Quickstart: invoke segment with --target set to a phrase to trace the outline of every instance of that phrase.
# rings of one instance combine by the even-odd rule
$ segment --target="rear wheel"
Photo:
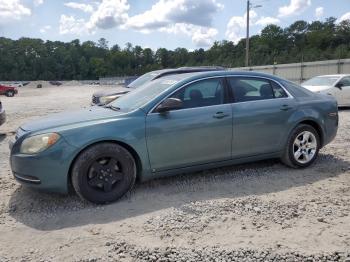
[[[124,148],[116,144],[110,143],[101,143],[91,147],[81,153],[76,160],[72,169],[72,184],[77,194],[84,199],[94,203],[101,204],[113,202],[117,200],[127,193],[134,185],[136,178],[136,165],[133,156]]]
[[[6,96],[9,97],[13,97],[15,93],[14,91],[10,90],[6,92]]]
[[[286,147],[285,152],[281,160],[285,164],[291,167],[296,168],[302,168],[310,166],[317,158],[320,147],[320,138],[318,133],[313,127],[308,125],[303,124],[296,127],[292,132],[290,136]]]

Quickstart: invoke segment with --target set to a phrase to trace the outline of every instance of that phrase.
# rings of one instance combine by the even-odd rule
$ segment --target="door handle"
[[[219,119],[225,118],[226,117],[230,115],[228,114],[223,113],[225,112],[218,112],[214,114],[213,117]]]
[[[293,108],[293,107],[290,106],[286,104],[284,106],[283,104],[281,108],[280,109],[280,110],[285,111],[287,111]]]

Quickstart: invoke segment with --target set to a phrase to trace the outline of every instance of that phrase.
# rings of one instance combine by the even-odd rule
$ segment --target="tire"
[[[15,93],[13,92],[15,91],[10,91],[12,90],[6,92],[6,94],[7,97],[13,97]]]
[[[77,158],[72,169],[72,184],[75,191],[80,198],[98,204],[104,204],[114,202],[126,194],[135,184],[137,171],[135,160],[128,150],[117,144],[111,143],[100,143],[92,146],[81,153]]]
[[[317,131],[311,125],[301,124],[294,129],[289,136],[285,151],[281,159],[282,162],[286,165],[293,168],[305,168],[311,165],[316,159],[318,155],[321,143],[320,142],[320,137]],[[309,136],[309,139],[306,139]]]

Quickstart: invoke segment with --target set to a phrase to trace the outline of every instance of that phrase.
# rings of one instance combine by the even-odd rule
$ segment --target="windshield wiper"
[[[106,108],[116,111],[122,110],[120,108],[112,105],[107,105],[103,107]]]

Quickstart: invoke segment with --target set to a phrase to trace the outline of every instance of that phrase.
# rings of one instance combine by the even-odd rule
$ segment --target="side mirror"
[[[156,109],[156,112],[163,113],[171,110],[175,110],[183,108],[183,103],[180,99],[174,98],[168,98],[162,102]]]
[[[343,89],[341,88],[345,85],[343,83],[339,82],[334,86],[340,89],[341,90]]]

